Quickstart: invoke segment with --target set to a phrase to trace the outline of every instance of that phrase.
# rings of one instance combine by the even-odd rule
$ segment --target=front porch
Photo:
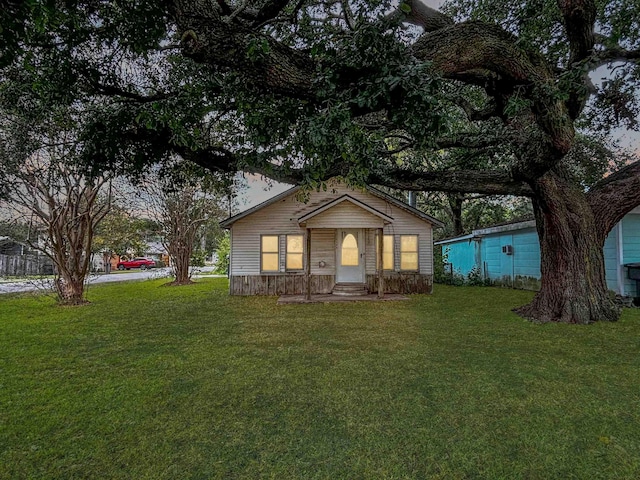
[[[352,302],[392,301],[400,301],[409,300],[409,298],[400,294],[386,294],[382,297],[376,294],[372,294],[352,296],[342,296],[331,294],[312,294],[308,299],[306,295],[283,295],[278,298],[277,305],[316,303],[329,303]]]
[[[299,228],[304,229],[306,243],[304,268],[305,286],[304,297],[309,303],[313,294],[326,293],[313,290],[311,278],[317,273],[313,267],[317,264],[321,268],[330,262],[335,283],[330,291],[335,297],[365,298],[376,291],[378,299],[385,296],[384,276],[380,260],[383,254],[384,227],[393,224],[393,218],[387,214],[377,210],[347,195],[344,195],[304,215],[298,219]],[[316,231],[325,241],[330,240],[330,247],[320,245],[317,249],[311,240]],[[376,289],[371,288],[373,282],[368,281],[369,276],[375,276]],[[324,255],[323,259],[317,258],[312,254],[320,250]]]

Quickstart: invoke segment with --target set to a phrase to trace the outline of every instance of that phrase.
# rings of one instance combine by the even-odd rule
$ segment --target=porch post
[[[379,236],[378,245],[378,250],[377,254],[378,258],[378,298],[384,298],[384,270],[383,261],[384,243],[384,239],[383,228],[378,228],[378,238]]]
[[[305,300],[311,300],[311,287],[310,280],[311,258],[311,229],[306,227],[306,246],[305,250],[306,254],[305,269]]]

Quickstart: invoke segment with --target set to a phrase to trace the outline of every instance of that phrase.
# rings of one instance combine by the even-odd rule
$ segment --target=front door
[[[364,236],[361,229],[341,229],[337,231],[337,249],[336,256],[337,262],[336,283],[364,283],[365,279],[365,267],[364,263],[365,259],[364,250]]]

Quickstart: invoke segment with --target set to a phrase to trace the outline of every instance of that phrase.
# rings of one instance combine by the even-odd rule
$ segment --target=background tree
[[[361,0],[339,2],[270,0],[253,2],[177,0],[169,2],[109,2],[75,2],[61,5],[54,18],[25,39],[26,48],[4,69],[5,91],[13,91],[13,104],[30,99],[40,106],[81,95],[97,99],[82,137],[86,162],[96,169],[136,169],[178,154],[214,172],[246,171],[313,187],[336,174],[355,184],[366,182],[400,189],[468,194],[524,196],[531,199],[541,244],[542,287],[532,302],[519,313],[539,321],[587,322],[618,319],[618,311],[606,292],[602,247],[607,233],[640,199],[640,163],[635,161],[586,190],[569,159],[577,153],[576,130],[588,126],[606,131],[615,124],[636,127],[640,34],[631,21],[638,9],[633,0],[570,0],[458,2],[444,14],[416,0],[399,3]],[[615,62],[616,68],[609,80],[595,86],[588,74]],[[424,160],[444,153],[460,160],[455,169]],[[421,153],[408,163],[397,155],[408,150]],[[25,12],[26,23],[36,23],[37,13]],[[594,159],[586,156],[580,160],[587,166]]]
[[[194,250],[200,245],[205,226],[212,221],[220,221],[224,216],[227,185],[229,180],[217,178],[204,172],[200,167],[180,160],[175,160],[169,167],[161,171],[154,177],[147,177],[145,188],[148,210],[159,227],[159,231],[170,258],[175,277],[171,285],[182,285],[191,283],[191,273],[189,267]]]
[[[136,218],[126,209],[118,205],[113,205],[108,213],[96,228],[93,244],[93,251],[102,254],[106,273],[110,273],[110,262],[114,255],[123,256],[133,253],[135,256],[143,255],[147,246],[146,241],[146,237],[149,231],[149,225],[145,220]]]
[[[111,197],[108,178],[104,176],[98,177],[88,177],[74,166],[67,163],[66,146],[57,145],[44,151],[38,152],[26,160],[23,166],[12,175],[13,188],[8,202],[15,213],[31,220],[30,228],[38,233],[38,242],[30,242],[30,246],[51,258],[55,267],[54,272],[54,285],[60,304],[77,305],[84,303],[84,284],[90,268],[93,237],[97,226],[107,213],[110,207]]]
[[[216,249],[217,260],[215,272],[219,274],[223,274],[228,275],[229,271],[230,261],[231,248],[230,241],[230,234],[226,231],[222,237],[221,237]]]
[[[433,234],[440,238],[445,238],[469,233],[473,230],[498,224],[534,218],[531,203],[527,198],[465,194],[445,194],[438,192],[426,192],[418,197],[418,208],[443,221],[444,227]]]
[[[33,242],[37,241],[37,232],[32,232],[29,223],[23,218],[14,218],[0,221],[0,237],[5,236],[20,242]]]

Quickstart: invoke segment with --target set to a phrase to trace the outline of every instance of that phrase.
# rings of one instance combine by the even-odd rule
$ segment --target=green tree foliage
[[[109,256],[116,255],[122,256],[131,254],[136,256],[144,254],[147,247],[146,241],[150,233],[157,231],[157,225],[154,229],[149,220],[136,218],[131,215],[127,210],[119,206],[114,206],[99,225],[94,238],[93,247],[94,252],[107,253]]]
[[[231,247],[230,242],[230,236],[227,231],[222,237],[219,242],[216,250],[217,260],[215,272],[219,274],[229,274],[230,256]]]
[[[13,220],[6,220],[0,221],[0,237],[6,236],[14,240],[24,242],[33,240],[35,241],[35,232],[32,231],[28,223],[22,220],[15,219]]]
[[[0,106],[11,114],[28,109],[33,119],[62,105],[76,109],[82,125],[80,156],[91,169],[139,173],[177,154],[213,172],[229,174],[241,170],[313,187],[338,174],[351,183],[372,183],[393,188],[466,194],[525,196],[530,198],[542,245],[542,290],[521,314],[542,321],[588,322],[617,319],[617,312],[607,296],[601,247],[609,229],[640,201],[638,161],[601,180],[602,173],[617,170],[594,148],[582,149],[579,134],[606,133],[618,125],[637,127],[640,37],[636,19],[638,7],[634,0],[556,2],[549,0],[507,2],[503,0],[455,1],[442,13],[418,1],[362,0],[338,2],[176,0],[167,2],[86,1],[57,3],[55,15],[43,15],[47,2],[35,0],[19,10],[18,21],[40,29],[16,28],[14,19],[1,18],[23,40],[10,46],[0,91]],[[616,64],[606,81],[594,84],[589,74]],[[564,261],[588,257],[589,261]]]

